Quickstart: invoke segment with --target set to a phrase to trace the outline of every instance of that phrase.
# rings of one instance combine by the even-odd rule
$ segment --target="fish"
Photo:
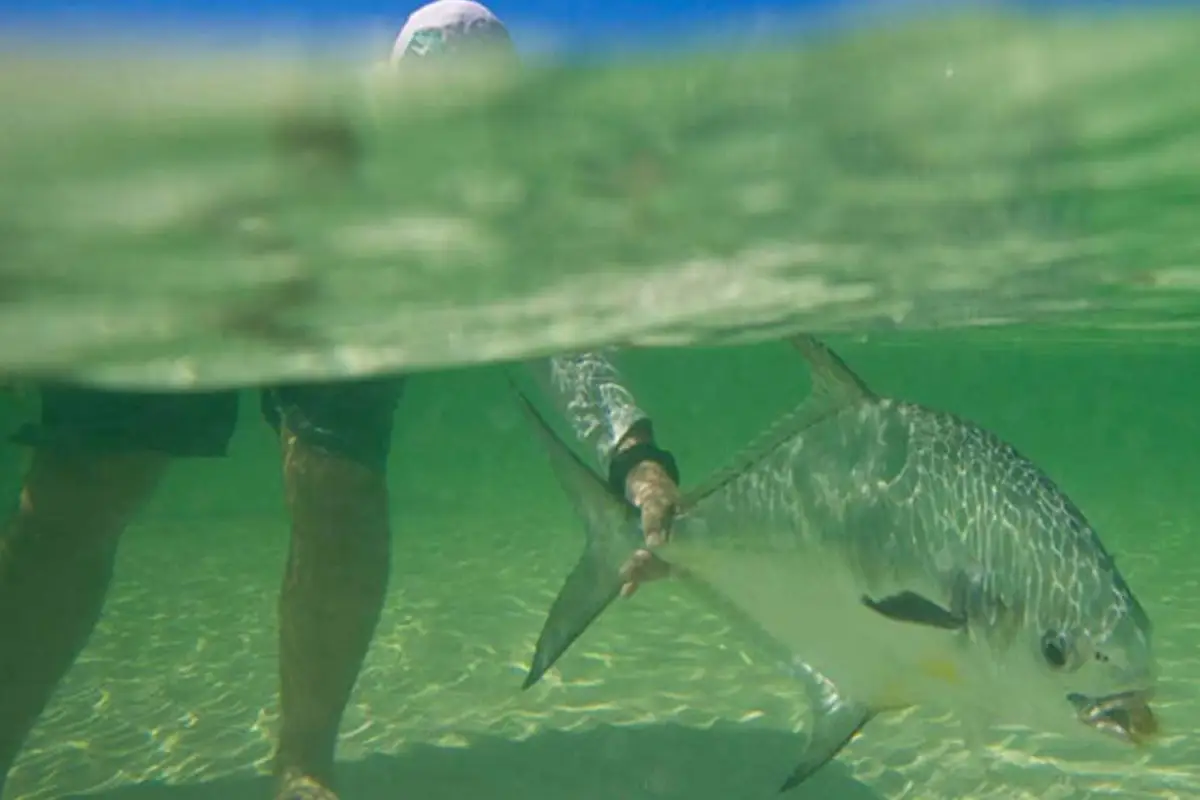
[[[809,335],[788,340],[808,365],[812,384],[806,399],[754,439],[741,455],[682,496],[669,540],[652,551],[678,583],[780,661],[803,688],[812,712],[799,760],[780,788],[784,792],[800,785],[836,757],[880,715],[920,706],[950,712],[961,720],[968,745],[981,729],[1003,724],[1067,736],[1102,737],[1144,749],[1159,735],[1159,720],[1152,706],[1158,673],[1150,618],[1084,514],[1045,472],[999,436],[956,414],[878,395],[825,343]],[[555,476],[583,523],[587,544],[547,614],[523,686],[534,686],[621,592],[622,566],[643,543],[636,510],[563,442],[531,400],[513,385],[547,452]]]

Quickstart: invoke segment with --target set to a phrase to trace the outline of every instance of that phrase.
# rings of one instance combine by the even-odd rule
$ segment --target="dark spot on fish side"
[[[982,635],[996,650],[1005,651],[1013,645],[1022,628],[1025,616],[1023,603],[1019,598],[1007,597],[997,587],[986,580],[982,572],[974,569],[960,573],[950,583],[950,608],[958,616],[968,621],[973,635]]]
[[[946,630],[962,630],[966,625],[966,618],[952,612],[923,596],[910,591],[904,591],[877,601],[864,594],[862,601],[865,606],[887,618],[897,621],[913,623]]]

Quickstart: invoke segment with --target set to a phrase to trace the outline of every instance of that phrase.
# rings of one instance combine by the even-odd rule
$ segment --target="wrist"
[[[630,495],[628,483],[631,475],[637,467],[647,462],[652,462],[658,465],[677,487],[680,479],[676,462],[672,454],[660,448],[650,439],[644,439],[632,443],[614,455],[609,468],[609,486],[616,493],[634,503]]]
[[[622,437],[618,441],[614,449],[614,454],[619,455],[640,444],[653,444],[654,438],[652,423],[647,419],[643,418],[632,424]]]

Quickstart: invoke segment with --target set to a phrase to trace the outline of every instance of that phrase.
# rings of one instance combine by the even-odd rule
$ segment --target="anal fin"
[[[807,663],[796,661],[793,666],[795,674],[804,684],[812,705],[813,720],[805,748],[798,763],[780,788],[781,793],[789,791],[804,782],[839,754],[865,727],[877,714],[876,710],[864,704],[847,699],[830,680]]]
[[[624,581],[618,569],[613,568],[608,560],[592,545],[587,548],[569,575],[556,597],[539,637],[531,666],[521,688],[527,689],[534,685],[584,631],[618,596]]]

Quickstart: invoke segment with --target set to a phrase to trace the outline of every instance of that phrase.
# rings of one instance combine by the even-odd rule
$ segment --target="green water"
[[[544,612],[581,546],[581,531],[497,369],[419,374],[400,408],[392,465],[395,538],[392,588],[379,633],[344,724],[340,755],[346,798],[621,798],[681,800],[770,797],[798,754],[805,704],[795,685],[669,583],[651,586],[603,618],[538,687],[518,691]],[[1200,795],[1200,691],[1200,553],[1195,502],[1197,350],[1189,347],[963,343],[948,334],[829,340],[879,391],[958,411],[997,431],[1042,465],[1081,506],[1112,549],[1154,620],[1162,665],[1163,743],[1145,754],[1062,742],[1021,732],[995,731],[980,761],[971,761],[955,723],[918,713],[879,721],[796,798],[843,800],[910,798],[1185,798]],[[275,600],[288,538],[277,459],[269,431],[249,412],[226,461],[182,463],[128,533],[105,619],[33,735],[9,783],[9,797],[31,800],[88,793],[101,798],[257,798],[269,790],[263,776],[275,726]],[[720,349],[670,349],[631,354],[624,363],[634,388],[683,466],[685,484],[709,471],[804,389],[804,368],[783,344]]]

